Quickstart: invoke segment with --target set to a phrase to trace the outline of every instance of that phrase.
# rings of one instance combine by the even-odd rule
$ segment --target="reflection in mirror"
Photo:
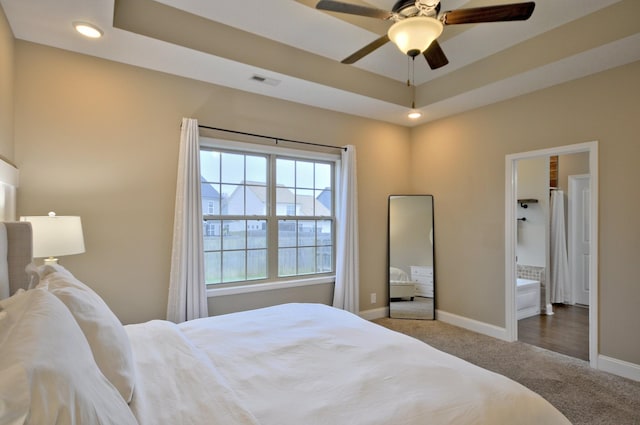
[[[388,236],[389,274],[388,272],[390,317],[395,318],[418,319],[435,319],[435,299],[434,284],[435,280],[434,265],[433,212],[433,195],[392,195],[389,197]]]

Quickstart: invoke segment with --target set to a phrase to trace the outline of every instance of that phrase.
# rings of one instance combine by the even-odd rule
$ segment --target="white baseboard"
[[[609,357],[602,355],[598,355],[598,369],[607,372],[636,381],[640,381],[640,365]]]
[[[482,334],[506,341],[509,341],[506,329],[493,325],[478,321],[451,313],[440,310],[436,310],[436,319],[441,321],[447,323]]]
[[[389,306],[384,307],[362,311],[358,312],[360,317],[366,320],[372,320],[387,317],[389,317]]]

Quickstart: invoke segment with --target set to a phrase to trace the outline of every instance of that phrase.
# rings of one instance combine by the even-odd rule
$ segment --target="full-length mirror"
[[[388,241],[389,269],[388,276],[390,317],[395,318],[418,319],[435,319],[435,290],[433,208],[433,195],[391,195],[389,199],[388,224]]]

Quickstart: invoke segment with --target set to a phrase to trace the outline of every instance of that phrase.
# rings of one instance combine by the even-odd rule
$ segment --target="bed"
[[[0,301],[0,424],[216,424],[233,425],[396,424],[569,424],[568,420],[545,400],[518,383],[437,350],[417,340],[382,327],[347,312],[319,304],[294,303],[175,324],[161,320],[122,326],[98,295],[61,266],[30,266],[28,275],[15,272],[10,297]],[[7,268],[24,269],[31,250],[22,242],[22,260],[7,262]],[[7,230],[15,223],[6,223]]]
[[[416,284],[410,280],[409,276],[406,272],[399,268],[391,266],[389,272],[390,298],[394,299],[401,298],[410,298],[412,301],[416,293]]]

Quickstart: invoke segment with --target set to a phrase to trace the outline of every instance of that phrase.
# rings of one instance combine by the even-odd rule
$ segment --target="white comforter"
[[[175,324],[164,321],[152,321],[146,323],[125,326],[132,344],[137,376],[133,397],[130,406],[140,425],[258,425],[257,421],[243,406],[232,389],[228,387],[224,379],[203,354],[187,340]]]
[[[419,341],[376,325],[344,311],[318,304],[287,304],[274,307],[192,321],[177,325],[161,322],[127,326],[138,366],[139,379],[131,406],[141,424],[223,424],[300,425],[383,424],[387,425],[446,424],[568,424],[567,419],[541,397],[516,382],[439,351]]]

